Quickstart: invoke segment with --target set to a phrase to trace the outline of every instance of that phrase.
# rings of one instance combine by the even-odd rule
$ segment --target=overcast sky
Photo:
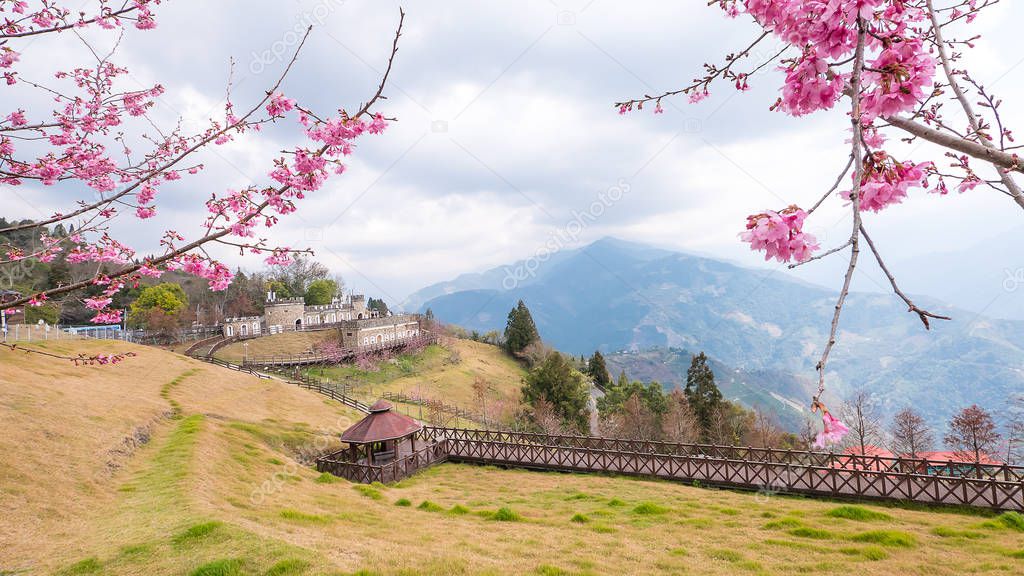
[[[723,85],[698,106],[679,99],[666,103],[664,114],[617,115],[613,101],[680,87],[700,73],[702,61],[716,61],[753,39],[756,29],[744,20],[729,21],[702,0],[633,3],[561,0],[526,2],[417,2],[406,5],[406,26],[381,112],[399,119],[383,136],[362,139],[346,173],[299,205],[299,211],[274,233],[278,243],[317,250],[317,258],[345,277],[349,287],[396,302],[423,285],[525,258],[540,250],[616,186],[625,191],[566,245],[582,245],[607,235],[715,256],[751,266],[769,266],[737,240],[747,214],[792,203],[809,206],[828,188],[845,161],[845,122],[839,111],[797,120],[769,110],[781,80],[772,70],[752,79],[753,89],[743,94]],[[315,110],[352,109],[372,93],[384,68],[398,14],[397,3],[360,1],[200,2],[174,0],[159,6],[156,31],[128,31],[114,60],[131,68],[133,84],[163,83],[167,90],[153,116],[167,127],[180,115],[191,127],[222,109],[230,58],[235,60],[233,99],[240,109],[252,104],[280,73],[300,33],[310,22],[316,27],[282,90]],[[937,283],[963,272],[950,263],[984,259],[996,293],[1001,275],[1024,264],[1010,243],[1020,238],[1024,216],[1007,198],[979,188],[969,194],[940,197],[916,191],[905,204],[866,218],[876,240],[915,291],[932,292],[920,277]],[[163,193],[158,226],[193,231],[202,218],[202,202],[210,193],[266,181],[272,157],[303,141],[291,126],[280,126],[207,153],[208,170]],[[1004,23],[1024,21],[1024,5],[1003,1],[974,25],[983,38],[967,60],[974,75],[1007,99],[1003,114],[1013,127],[1024,124],[1024,65],[1016,30]],[[0,189],[3,215],[34,218],[57,210],[59,198],[51,191],[27,185],[18,190]],[[76,38],[67,35],[57,41],[39,40],[22,46],[25,69],[86,61]],[[826,247],[845,241],[849,230],[841,202],[834,199],[807,224]],[[803,279],[837,287],[842,260],[793,271]],[[124,222],[120,232],[155,251],[154,221]],[[882,287],[877,272],[867,267],[858,285],[865,290]],[[262,260],[223,252],[229,263],[258,269]],[[938,159],[925,145],[902,150],[916,160]],[[27,96],[21,105],[50,107]],[[776,46],[769,45],[755,55],[768,57]],[[960,252],[949,264],[937,255]]]

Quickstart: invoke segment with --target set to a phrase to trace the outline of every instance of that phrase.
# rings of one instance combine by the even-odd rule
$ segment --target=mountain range
[[[560,251],[543,260],[526,260],[422,288],[402,304],[406,310],[431,310],[442,321],[481,331],[503,330],[508,311],[522,298],[530,309],[543,339],[557,349],[574,354],[606,353],[613,367],[626,368],[632,378],[656,379],[667,385],[679,383],[689,363],[682,351],[704,351],[717,362],[716,373],[727,396],[774,411],[787,423],[807,415],[802,412],[817,382],[814,368],[824,344],[835,302],[836,292],[769,270],[746,268],[718,260],[605,237],[582,248]],[[827,402],[848,397],[853,390],[867,389],[885,416],[912,404],[937,425],[963,406],[975,403],[998,412],[1010,395],[1024,392],[1024,321],[991,319],[926,297],[914,296],[917,304],[954,320],[934,323],[928,332],[893,294],[851,293],[842,316],[840,334],[829,363]]]

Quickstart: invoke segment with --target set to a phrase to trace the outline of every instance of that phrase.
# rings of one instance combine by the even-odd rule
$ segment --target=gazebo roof
[[[341,441],[353,444],[364,444],[400,438],[410,435],[422,429],[422,425],[413,418],[392,411],[392,405],[384,400],[379,400],[370,407],[370,413],[365,417],[342,433]]]

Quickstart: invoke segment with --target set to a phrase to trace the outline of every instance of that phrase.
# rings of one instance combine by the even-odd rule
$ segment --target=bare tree
[[[1007,418],[1006,431],[1007,429],[1007,441],[1006,460],[1007,464],[1014,465],[1024,460],[1024,393],[1014,397],[1010,402],[1009,414]]]
[[[553,435],[559,435],[565,432],[562,419],[557,413],[553,404],[545,399],[539,399],[533,404],[532,419],[537,428],[544,434]]]
[[[633,440],[650,440],[654,439],[658,430],[657,417],[638,394],[634,393],[623,403],[621,408],[608,416],[602,424],[600,429],[608,431],[608,435]]]
[[[782,431],[775,421],[771,414],[758,407],[755,411],[754,425],[751,431],[752,443],[762,448],[769,448],[778,445]]]
[[[662,419],[661,431],[663,438],[667,441],[681,443],[692,443],[698,440],[701,432],[699,420],[689,404],[684,394],[677,388],[668,395],[668,408]]]
[[[840,418],[850,429],[847,444],[850,447],[856,448],[859,454],[865,454],[868,447],[878,445],[882,438],[882,429],[876,407],[870,394],[861,390],[854,396],[852,400],[843,405],[840,410]]]
[[[1002,438],[990,413],[976,405],[964,409],[953,418],[949,425],[949,431],[945,437],[945,442],[960,458],[968,459],[975,464],[979,465],[994,453]],[[977,466],[977,476],[981,477],[980,466]]]
[[[474,397],[474,401],[479,411],[484,417],[488,417],[486,397],[487,393],[490,388],[489,382],[484,378],[480,376],[477,376],[472,384],[472,388]]]
[[[809,419],[805,419],[802,427],[799,432],[798,437],[801,446],[806,449],[810,450],[816,441],[818,432],[817,431],[817,427],[813,421]]]
[[[934,442],[934,437],[932,431],[922,416],[912,408],[908,407],[902,410],[894,416],[890,430],[892,437],[892,449],[894,453],[901,456],[905,455],[916,459],[920,453],[931,449]]]

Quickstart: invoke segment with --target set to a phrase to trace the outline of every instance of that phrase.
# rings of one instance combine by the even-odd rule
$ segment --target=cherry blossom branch
[[[819,377],[818,391],[812,403],[817,404],[825,389],[825,376],[828,358],[836,342],[840,317],[849,292],[859,255],[859,234],[861,227],[860,200],[861,185],[863,180],[864,164],[858,161],[854,165],[854,182],[850,197],[853,217],[853,222],[850,240],[851,252],[848,266],[844,278],[843,285],[836,302],[828,339],[816,367]],[[851,150],[851,158],[862,158],[861,93],[862,65],[864,60],[865,42],[865,31],[862,19],[858,17],[858,30],[853,69],[850,82],[851,90],[851,111],[850,115],[852,127]]]
[[[888,279],[894,292],[908,307],[908,311],[916,313],[924,325],[926,329],[930,329],[930,325],[929,318],[944,320],[951,320],[949,316],[944,316],[932,313],[917,306],[898,286],[894,276],[889,270],[882,258],[874,243],[862,224],[860,228],[860,233],[868,245],[881,269]]]
[[[310,25],[305,32],[288,64],[262,99],[258,102],[245,114],[234,123],[226,124],[222,129],[210,133],[165,163],[153,169],[124,189],[113,195],[88,205],[83,206],[67,214],[57,214],[48,219],[13,225],[0,229],[0,233],[7,233],[27,229],[37,228],[68,220],[107,205],[127,195],[168,170],[203,147],[216,140],[232,130],[247,124],[248,119],[261,110],[273,94],[277,91],[292,68],[312,30]]]
[[[821,204],[837,190],[841,183],[848,173],[854,161],[854,157],[852,153],[848,158],[846,165],[836,179],[834,183],[822,196],[807,212],[808,215],[812,214]]]
[[[940,24],[931,0],[926,0],[926,8],[932,25],[938,57],[950,86],[962,108],[973,131],[978,134],[980,144],[986,148],[994,150],[995,146],[988,137],[981,133],[981,127],[971,105],[954,75],[946,49]],[[1024,194],[1009,173],[1002,170],[997,170],[1003,183],[1019,205],[1024,209]]]
[[[757,45],[771,34],[771,30],[766,30],[757,37],[752,43],[738,53],[726,55],[726,65],[720,68],[711,64],[704,64],[710,73],[703,78],[697,79],[692,84],[680,89],[668,91],[656,96],[644,95],[644,97],[615,103],[614,106],[618,108],[623,112],[630,110],[635,106],[639,109],[646,103],[681,94],[687,94],[696,89],[703,86],[705,90],[716,79],[720,77],[731,78],[733,65],[743,58],[747,57]],[[774,57],[759,65],[755,70],[759,70],[783,53],[781,51]]]
[[[1024,173],[1024,163],[1020,157],[1015,154],[1005,152],[934,129],[909,119],[897,116],[888,116],[883,119],[893,126],[937,145],[954,150],[991,164],[1005,170]]]
[[[97,365],[116,364],[122,362],[125,358],[137,356],[135,352],[125,352],[110,354],[89,355],[85,354],[79,354],[75,356],[61,355],[34,348],[29,348],[22,345],[0,342],[0,346],[13,352],[18,351],[40,355],[52,358],[70,361],[76,365]]]

